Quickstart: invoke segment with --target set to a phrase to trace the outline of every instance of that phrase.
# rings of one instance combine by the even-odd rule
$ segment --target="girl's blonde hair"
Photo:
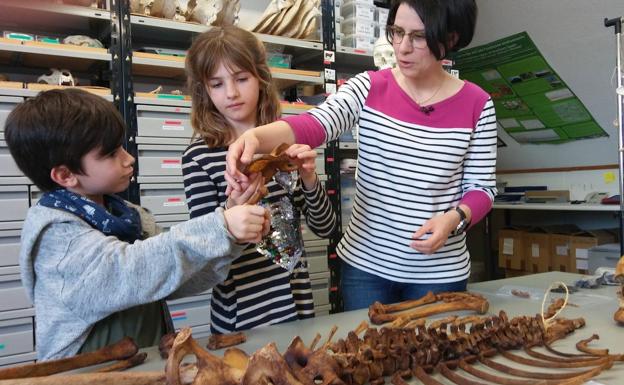
[[[248,72],[253,76],[258,79],[260,91],[256,116],[256,125],[262,125],[270,123],[278,119],[280,115],[280,104],[276,89],[272,81],[271,73],[266,61],[266,52],[262,43],[251,32],[233,26],[214,27],[198,36],[193,42],[186,56],[186,63],[187,85],[192,97],[192,104],[191,121],[194,131],[194,136],[201,136],[209,147],[215,147],[226,146],[234,139],[233,135],[234,131],[225,118],[217,109],[207,93],[206,82],[217,70],[221,62],[230,69],[235,68]]]

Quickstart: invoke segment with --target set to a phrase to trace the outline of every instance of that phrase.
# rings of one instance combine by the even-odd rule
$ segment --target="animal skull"
[[[53,85],[74,86],[78,84],[73,77],[70,71],[66,69],[60,69],[52,68],[50,73],[46,75],[41,75],[37,80],[38,83],[45,83]]]
[[[380,69],[392,68],[396,66],[396,60],[393,47],[387,40],[386,35],[382,36],[375,42],[373,52],[374,65]]]

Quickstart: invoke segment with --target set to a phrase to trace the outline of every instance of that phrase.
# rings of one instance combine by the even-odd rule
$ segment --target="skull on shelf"
[[[396,60],[393,48],[385,36],[382,36],[375,42],[373,52],[374,65],[380,69],[392,68],[396,66]]]
[[[236,25],[238,22],[238,15],[240,8],[239,0],[191,0],[188,4],[188,20],[191,21],[197,22],[204,25]]]
[[[151,9],[154,2],[154,0],[130,0],[130,4],[131,12],[133,13],[147,15],[151,15]]]
[[[38,83],[41,83],[53,85],[74,86],[78,84],[77,83],[69,70],[65,69],[60,70],[55,68],[51,68],[49,74],[45,75],[41,75],[37,80]]]
[[[153,0],[150,11],[151,16],[163,18],[168,19],[173,19],[179,12],[179,7],[178,0]]]

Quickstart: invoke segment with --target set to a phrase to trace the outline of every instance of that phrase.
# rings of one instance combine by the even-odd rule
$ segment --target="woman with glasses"
[[[352,217],[336,250],[342,262],[341,285],[345,310],[367,307],[375,301],[390,303],[421,297],[428,292],[464,291],[470,272],[470,258],[466,245],[466,230],[484,217],[490,209],[495,194],[496,122],[494,107],[489,95],[475,84],[452,77],[442,68],[442,59],[469,44],[474,32],[477,11],[475,0],[398,0],[393,3],[389,13],[386,31],[397,60],[397,68],[362,73],[351,79],[324,103],[305,114],[287,118],[248,131],[229,147],[226,178],[230,189],[243,189],[249,180],[238,168],[251,161],[253,153],[266,153],[282,142],[307,144],[313,147],[338,138],[342,133],[359,124],[358,175]]]

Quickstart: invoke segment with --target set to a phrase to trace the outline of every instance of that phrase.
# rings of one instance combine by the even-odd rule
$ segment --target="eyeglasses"
[[[424,30],[419,30],[417,31],[413,31],[407,34],[410,42],[413,48],[425,48],[427,45],[426,35]],[[406,34],[405,30],[399,27],[392,25],[387,28],[386,33],[388,41],[393,44],[400,44]]]

